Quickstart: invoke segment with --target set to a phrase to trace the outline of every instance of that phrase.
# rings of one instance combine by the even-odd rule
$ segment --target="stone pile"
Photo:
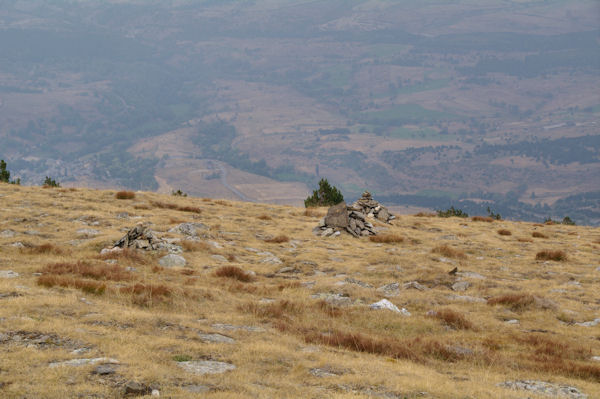
[[[395,217],[385,207],[372,198],[372,194],[367,191],[365,191],[359,199],[351,205],[352,209],[365,215],[371,218],[375,218],[381,221],[386,223],[390,223]]]
[[[102,254],[109,252],[117,251],[128,248],[133,249],[137,249],[149,251],[158,250],[165,250],[174,253],[178,253],[182,252],[181,247],[156,236],[152,230],[146,224],[139,224],[130,230],[110,248],[106,248],[101,251]]]
[[[345,231],[356,237],[375,235],[376,233],[372,224],[366,220],[366,216],[352,207],[348,207],[345,202],[329,207],[327,215],[320,221],[318,226],[312,231],[315,235],[324,237],[341,235],[341,231]]]
[[[376,235],[376,232],[372,223],[367,220],[369,218],[375,218],[380,221],[387,223],[396,218],[386,208],[373,199],[369,192],[365,192],[360,199],[350,206],[347,206],[345,202],[330,207],[326,216],[313,231],[315,235],[324,237],[341,235],[341,231],[345,231],[356,237]]]

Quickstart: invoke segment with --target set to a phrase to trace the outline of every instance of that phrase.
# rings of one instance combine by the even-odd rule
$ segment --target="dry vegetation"
[[[0,184],[0,233],[10,230],[16,234],[0,234],[0,271],[12,270],[20,275],[0,280],[0,397],[121,397],[123,382],[133,380],[159,387],[162,397],[180,398],[303,397],[353,398],[379,396],[416,398],[426,390],[428,398],[519,398],[532,395],[496,386],[504,380],[534,379],[576,386],[590,397],[600,397],[600,363],[591,358],[600,355],[597,327],[584,325],[600,316],[600,294],[597,289],[599,250],[597,228],[547,225],[542,228],[553,241],[524,238],[499,240],[498,231],[486,223],[467,223],[463,220],[404,216],[373,239],[356,239],[344,234],[336,238],[316,238],[311,232],[323,210],[313,215],[292,207],[184,198],[137,192],[135,202],[116,201],[114,193],[91,190],[49,190]],[[101,251],[139,221],[150,222],[157,235],[180,240],[186,267],[161,267],[158,262],[164,254],[128,250],[100,255]],[[49,362],[98,357],[117,358],[120,363],[114,375],[105,377],[93,373],[95,366],[48,368]],[[225,374],[200,376],[182,371],[177,362],[209,359],[231,363],[238,368]],[[398,282],[400,290],[388,300],[411,313],[411,317],[385,310],[370,310],[367,305],[385,298],[379,287]],[[167,232],[172,226],[184,222],[202,223],[209,227],[194,239]],[[533,228],[530,223],[501,222],[515,237],[529,237]],[[204,342],[198,335],[218,333],[236,340],[233,344]],[[95,220],[98,235],[82,238],[76,231]],[[16,333],[44,337],[35,343],[6,340]],[[452,291],[453,284],[465,280],[471,283],[465,292]],[[332,376],[316,377],[309,371],[318,367],[331,371]],[[195,394],[186,389],[193,385],[207,386],[208,392]],[[421,289],[402,288],[403,284],[417,281]],[[116,218],[123,211],[132,215],[135,207],[135,218]],[[533,259],[562,261],[542,263]]]
[[[135,197],[135,193],[131,191],[120,191],[115,194],[115,198],[118,199],[124,200],[125,199],[134,199]]]

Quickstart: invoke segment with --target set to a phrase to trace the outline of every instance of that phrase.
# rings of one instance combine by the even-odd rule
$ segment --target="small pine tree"
[[[452,206],[445,211],[441,210],[437,210],[437,216],[440,217],[444,218],[455,217],[467,218],[469,215],[465,212],[460,209],[454,208],[454,206]]]
[[[565,225],[576,225],[576,224],[569,216],[565,216],[562,221],[562,224]]]
[[[60,187],[60,183],[57,182],[53,179],[47,176],[46,175],[45,181],[44,179],[43,185],[49,187]]]
[[[10,173],[7,169],[7,164],[4,160],[0,160],[0,182],[2,182],[19,185],[21,184],[21,181],[19,177],[15,180],[10,181]]]
[[[343,196],[339,190],[335,187],[330,185],[326,178],[322,178],[319,183],[319,188],[313,191],[313,195],[308,197],[304,202],[306,208],[312,207],[336,205],[344,200]]]

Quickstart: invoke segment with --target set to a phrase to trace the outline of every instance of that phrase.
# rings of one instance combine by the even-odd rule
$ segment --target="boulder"
[[[329,208],[327,215],[325,218],[325,225],[332,227],[345,229],[349,224],[349,218],[347,210],[347,206],[345,202],[342,202]]]

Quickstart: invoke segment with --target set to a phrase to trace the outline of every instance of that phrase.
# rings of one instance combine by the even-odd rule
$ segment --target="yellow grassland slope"
[[[600,318],[600,229],[589,227],[399,215],[392,226],[374,223],[381,231],[379,243],[344,235],[327,238],[316,237],[310,232],[327,210],[320,209],[309,212],[299,208],[136,192],[134,199],[116,200],[114,191],[79,189],[48,189],[0,184],[0,398],[122,398],[126,382],[135,381],[157,390],[161,397],[252,398],[537,398],[536,393],[498,387],[503,381],[534,380],[575,387],[592,399],[600,396],[600,324],[586,323]],[[157,236],[182,240],[185,236],[167,231],[183,222],[204,223],[197,240],[183,242],[185,267],[160,267],[159,260],[165,253],[126,253],[120,256],[99,256],[100,250],[119,239],[130,228],[141,222],[148,223]],[[179,363],[209,360],[235,365],[235,369],[221,374],[198,375],[184,370]],[[107,357],[117,362],[110,374],[97,374],[98,364],[50,367],[53,362]],[[387,300],[411,313],[410,317],[388,310],[371,310],[368,305],[386,298],[380,287],[391,283]],[[535,259],[544,250],[565,252],[567,260]],[[227,342],[210,342],[209,337],[224,337]]]

